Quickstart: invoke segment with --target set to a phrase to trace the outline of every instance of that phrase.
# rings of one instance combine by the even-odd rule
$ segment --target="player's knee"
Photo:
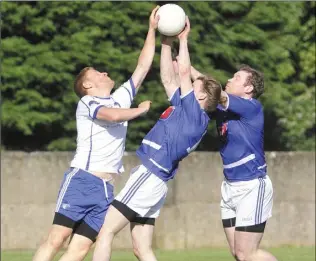
[[[245,255],[244,255],[240,253],[236,254],[235,257],[236,261],[248,261],[248,260]]]
[[[74,246],[70,244],[67,249],[66,252],[67,255],[72,257],[72,260],[83,260],[84,258],[88,253],[90,249],[90,244],[82,244]]]
[[[236,255],[235,250],[231,248],[230,251],[233,257],[236,259]]]
[[[67,237],[61,234],[57,233],[51,233],[48,237],[47,242],[46,242],[49,247],[55,249],[53,250],[57,250],[61,248]]]
[[[239,261],[249,261],[253,260],[251,258],[251,253],[247,253],[246,251],[242,250],[237,250],[235,251],[235,255],[234,255],[236,260]]]
[[[230,246],[229,248],[230,252],[233,257],[236,257],[235,249],[234,246]]]
[[[135,256],[135,257],[139,259],[140,257],[140,251],[139,253],[138,247],[134,246],[133,248],[133,252]]]
[[[140,260],[142,260],[144,256],[145,257],[150,253],[152,252],[152,249],[150,245],[144,245],[140,246],[138,245],[139,246],[134,246],[133,249],[134,255]]]

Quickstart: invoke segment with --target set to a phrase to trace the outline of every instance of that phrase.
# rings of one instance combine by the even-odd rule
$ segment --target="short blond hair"
[[[86,78],[86,74],[89,70],[94,69],[91,67],[85,67],[85,68],[81,70],[79,74],[76,76],[74,84],[74,90],[77,96],[80,98],[86,95],[87,94],[85,88],[84,89],[83,84]]]

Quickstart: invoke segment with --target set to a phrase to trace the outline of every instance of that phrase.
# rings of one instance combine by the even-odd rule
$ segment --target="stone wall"
[[[73,154],[69,152],[36,152],[32,153],[16,152],[2,152],[1,159],[1,237],[2,249],[35,249],[46,237],[52,222],[59,187],[64,173],[67,169],[72,158]],[[183,161],[175,180],[170,181],[167,201],[156,224],[156,231],[154,237],[154,247],[164,249],[176,249],[221,246],[227,246],[221,223],[219,203],[220,199],[220,187],[222,179],[222,167],[219,153],[203,152],[195,152]],[[264,238],[262,242],[262,246],[295,245],[315,245],[315,152],[270,152],[266,154],[269,175],[273,183],[275,196],[274,201],[273,217],[269,220]],[[127,153],[124,157],[124,163],[126,171],[116,185],[116,193],[122,188],[132,167],[140,164],[134,153]],[[114,248],[131,248],[131,242],[128,227],[115,238]]]

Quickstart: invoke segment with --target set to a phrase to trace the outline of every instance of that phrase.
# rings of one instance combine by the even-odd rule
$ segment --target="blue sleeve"
[[[231,111],[239,115],[244,118],[252,118],[258,115],[262,108],[261,104],[255,99],[246,99],[229,94],[228,95],[228,99],[227,110]]]
[[[169,100],[173,106],[180,106],[181,104],[181,97],[180,88],[178,88],[174,93],[169,99]]]

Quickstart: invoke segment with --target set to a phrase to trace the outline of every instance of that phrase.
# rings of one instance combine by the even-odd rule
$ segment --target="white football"
[[[168,36],[173,36],[177,35],[184,29],[185,25],[185,20],[186,16],[184,10],[179,6],[175,4],[165,4],[159,8],[156,15],[159,15],[160,17],[158,24],[158,29],[161,34]]]

